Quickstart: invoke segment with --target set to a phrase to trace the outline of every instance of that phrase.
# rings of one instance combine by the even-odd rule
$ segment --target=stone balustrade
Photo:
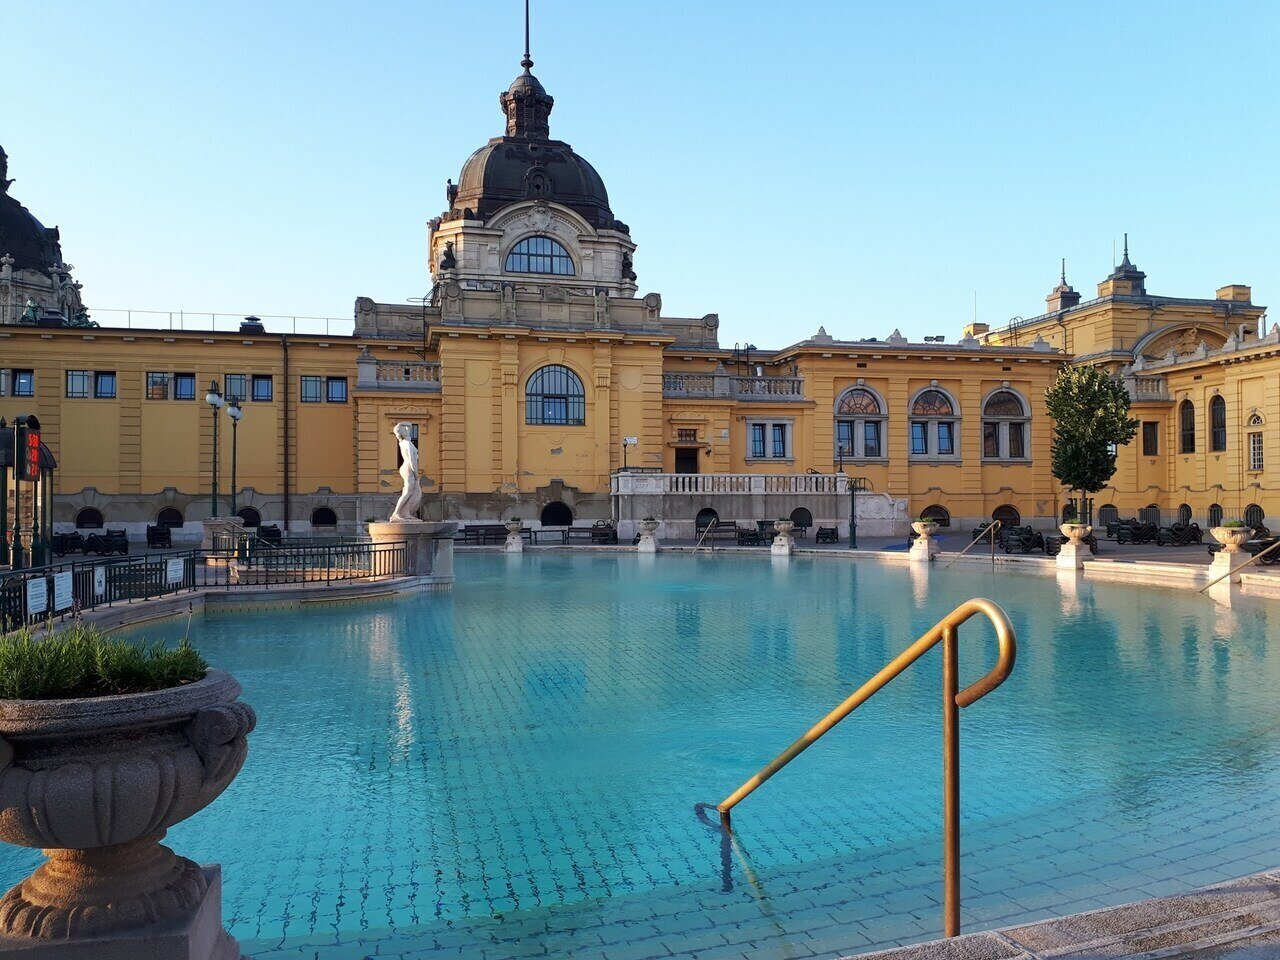
[[[741,376],[717,371],[712,373],[701,374],[667,373],[663,375],[663,394],[666,399],[680,399],[720,398],[733,400],[742,399],[787,402],[804,401],[803,377],[769,377]]]
[[[357,357],[357,390],[387,390],[429,392],[440,392],[440,363],[421,361],[377,360],[370,356]]]

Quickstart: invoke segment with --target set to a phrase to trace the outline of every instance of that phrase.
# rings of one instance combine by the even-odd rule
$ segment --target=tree
[[[1129,417],[1130,397],[1122,384],[1094,366],[1064,367],[1046,394],[1046,406],[1053,421],[1052,472],[1055,478],[1073,493],[1094,493],[1104,488],[1116,472],[1116,448],[1131,441],[1137,432],[1138,421]]]

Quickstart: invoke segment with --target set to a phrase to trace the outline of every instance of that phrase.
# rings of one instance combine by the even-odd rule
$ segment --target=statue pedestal
[[[938,552],[937,541],[931,536],[921,536],[917,537],[912,543],[909,550],[909,557],[912,561],[929,562],[934,560]]]
[[[1233,568],[1243,562],[1242,551],[1237,547],[1235,551],[1228,552],[1227,548],[1214,553],[1208,571],[1208,578],[1210,582],[1219,577],[1223,577],[1220,585],[1237,584],[1241,582],[1241,578],[1239,572],[1224,577]]]
[[[452,582],[454,577],[453,566],[453,538],[457,531],[457,522],[386,522],[368,523],[369,536],[375,544],[401,542],[406,545],[403,575],[421,577],[431,576],[440,582]]]
[[[1069,540],[1062,544],[1061,548],[1055,559],[1056,567],[1060,569],[1083,569],[1085,559],[1091,556],[1090,547],[1084,542]]]

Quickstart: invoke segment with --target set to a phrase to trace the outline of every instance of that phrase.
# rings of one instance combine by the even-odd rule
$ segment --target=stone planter
[[[160,844],[167,828],[192,816],[215,800],[239,773],[248,751],[246,738],[256,724],[254,710],[238,700],[241,685],[225,671],[211,669],[202,680],[184,686],[134,695],[47,701],[0,701],[0,841],[42,849],[49,860],[0,899],[0,955],[17,943],[112,940],[93,956],[116,956],[122,932],[136,931],[139,938],[162,926],[168,931],[199,912],[207,919],[206,897],[217,897],[217,876]],[[238,957],[238,951],[216,917],[212,944],[202,954],[211,957]]]
[[[506,553],[521,553],[523,549],[523,542],[521,534],[523,526],[521,520],[510,520],[505,522],[505,526],[507,533],[504,549]]]
[[[1223,546],[1219,554],[1233,554],[1241,552],[1242,547],[1250,539],[1252,532],[1249,527],[1225,527],[1219,526],[1211,529],[1211,535]]]
[[[659,551],[660,547],[655,533],[661,521],[647,519],[639,521],[640,533],[640,538],[637,544],[637,551],[643,553],[655,553]]]
[[[935,558],[938,552],[937,542],[934,538],[939,528],[938,522],[930,521],[915,521],[910,525],[918,537],[912,542],[909,552],[909,556],[912,560],[931,561]]]
[[[1092,525],[1076,523],[1060,523],[1059,530],[1066,539],[1055,559],[1055,564],[1059,569],[1083,570],[1083,562],[1091,556],[1090,548],[1084,539],[1092,533]]]
[[[771,544],[771,554],[777,556],[789,556],[794,552],[795,544],[793,534],[795,523],[790,520],[779,519],[774,522],[774,527],[777,533]]]

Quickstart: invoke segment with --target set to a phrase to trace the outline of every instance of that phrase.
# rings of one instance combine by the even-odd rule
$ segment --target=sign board
[[[630,446],[634,446],[638,445],[638,437],[625,437],[623,441],[625,445]]]
[[[69,571],[54,573],[54,599],[53,612],[60,612],[73,607],[73,574]]]
[[[104,596],[106,592],[106,586],[105,567],[100,565],[93,568],[93,590],[95,598],[100,598]]]
[[[179,584],[183,581],[185,561],[181,558],[171,558],[166,561],[166,578],[169,585]]]
[[[31,577],[26,582],[26,612],[28,617],[47,612],[48,606],[48,591],[46,578],[42,577]]]
[[[17,469],[16,476],[19,481],[37,481],[40,476],[40,455],[41,433],[39,428],[24,425],[20,421],[15,424]]]

